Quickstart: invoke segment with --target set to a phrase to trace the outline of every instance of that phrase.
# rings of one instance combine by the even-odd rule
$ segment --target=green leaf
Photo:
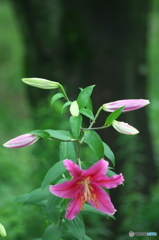
[[[93,240],[93,239],[86,235],[85,238],[85,240]]]
[[[104,150],[103,143],[100,137],[95,131],[91,130],[86,130],[84,133],[84,139],[86,140],[84,140],[89,146],[94,153],[97,157],[98,160],[102,159],[104,156]]]
[[[116,175],[118,174],[113,171],[109,169],[108,168],[107,176],[111,177],[115,175]]]
[[[115,164],[115,158],[114,154],[108,145],[104,142],[103,141],[104,150],[104,154],[110,161],[111,159],[111,161],[113,165],[114,168]]]
[[[76,216],[77,217],[71,220],[67,220],[66,218],[65,222],[66,220],[66,225],[68,229],[77,239],[81,240],[85,240],[85,228],[83,220],[80,214],[79,214]]]
[[[64,94],[60,93],[58,93],[54,95],[51,100],[51,107],[55,101],[63,97],[65,97]]]
[[[50,223],[51,222],[52,222],[56,225],[58,225],[58,224],[60,220],[61,213],[59,208],[54,207],[49,213],[48,211],[47,217]]]
[[[60,145],[60,160],[70,159],[71,160],[75,162],[77,161],[77,153],[76,149],[77,149],[76,147],[77,143],[73,142],[61,142]]]
[[[16,198],[16,201],[21,202],[24,204],[35,204],[42,201],[49,199],[47,198],[52,194],[49,191],[49,189],[41,190],[43,189],[40,188],[33,190],[31,193],[22,195],[23,196],[18,196],[20,197]]]
[[[91,98],[90,97],[86,106],[87,110],[88,108],[93,114],[93,107]]]
[[[49,133],[48,133],[44,130],[34,130],[29,133],[32,134],[42,138],[49,138],[50,137]]]
[[[51,136],[49,137],[53,137],[53,138],[65,141],[68,141],[73,139],[71,135],[68,131],[60,130],[56,130],[48,129],[44,131],[46,132]]]
[[[75,116],[71,116],[70,119],[70,125],[73,135],[76,139],[79,139],[81,128],[82,120],[82,116],[80,115],[76,117]]]
[[[78,104],[80,109],[85,107],[88,103],[90,97],[92,93],[93,89],[95,85],[94,85],[87,87],[80,92],[77,99]]]
[[[61,238],[61,236],[62,230],[60,226],[56,226],[53,224],[51,224],[51,225],[47,227],[44,233],[42,240],[60,240]]]
[[[52,194],[48,197],[48,201],[46,207],[46,212],[48,213],[52,211],[53,208],[54,210],[55,206],[59,205],[58,204],[61,200],[61,198],[56,196]]]
[[[75,238],[74,236],[71,232],[67,230],[67,231],[64,232],[62,236],[61,240],[77,240],[76,236]]]
[[[65,103],[62,108],[62,113],[63,111],[67,106],[71,105],[72,101],[69,101]]]
[[[107,125],[112,124],[113,120],[117,119],[121,114],[123,109],[125,108],[123,107],[122,107],[118,109],[113,112],[106,118],[105,125]]]
[[[35,239],[31,239],[34,240],[42,240],[42,238],[37,238]]]
[[[81,110],[80,108],[80,113],[89,118],[92,120],[94,120],[94,116],[92,112],[88,109],[84,108],[82,108]]]
[[[97,214],[108,218],[109,217],[113,218],[114,219],[115,219],[114,216],[103,213],[94,208],[90,205],[89,204],[85,204],[84,207],[84,211],[83,212],[85,215],[85,212],[88,212]]]
[[[48,172],[47,173],[42,183],[42,189],[43,189],[52,182],[57,179],[60,175],[66,171],[66,168],[64,166],[63,161],[60,161],[58,162],[52,166]]]
[[[88,161],[81,161],[81,165],[83,170],[85,170],[91,167],[92,165],[92,163]]]

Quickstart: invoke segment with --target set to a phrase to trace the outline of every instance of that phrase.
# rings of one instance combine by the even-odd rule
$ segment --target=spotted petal
[[[81,176],[82,171],[77,164],[70,160],[67,159],[63,161],[66,168],[70,174],[71,175],[75,177],[77,177]]]
[[[123,183],[124,179],[122,174],[118,174],[120,175],[115,175],[111,177],[105,176],[103,178],[103,176],[96,179],[95,182],[100,186],[102,186],[108,189],[117,187],[119,185]]]
[[[77,197],[77,196],[81,189],[82,185],[77,183],[83,180],[83,179],[78,177],[74,179],[73,179],[70,181],[66,181],[66,182],[54,185],[51,185],[50,188],[50,192],[55,195],[62,198],[68,198],[66,199],[73,198]]]
[[[81,206],[81,202],[80,197],[76,197],[75,199],[71,200],[69,204],[66,212],[66,216],[65,217],[70,220],[76,217],[76,216],[80,211]]]
[[[113,215],[116,211],[116,210],[113,205],[109,196],[103,189],[96,184],[94,183],[92,183],[91,186],[93,187],[94,193],[96,196],[96,202],[92,201],[92,200],[88,202],[94,207],[94,208],[106,214]]]

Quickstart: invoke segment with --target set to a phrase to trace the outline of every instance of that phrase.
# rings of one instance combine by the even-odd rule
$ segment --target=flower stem
[[[59,84],[60,87],[67,101],[69,102],[69,99],[65,91],[65,90],[61,84]]]
[[[89,130],[93,128],[92,127],[100,113],[103,108],[103,106],[101,106],[98,110],[93,120],[90,125],[87,129],[83,129],[85,130]],[[81,145],[84,140],[84,138],[83,136],[80,142]]]
[[[93,121],[91,123],[88,129],[92,129],[91,128],[95,122],[100,113],[103,108],[103,106],[101,106],[98,110],[95,116]]]

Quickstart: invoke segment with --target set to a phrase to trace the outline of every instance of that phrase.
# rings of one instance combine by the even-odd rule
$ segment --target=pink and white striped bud
[[[143,107],[149,104],[150,103],[149,100],[141,99],[127,99],[125,100],[121,100],[108,103],[104,104],[103,105],[103,110],[108,112],[112,112],[118,109],[119,108],[124,107],[123,112],[126,112],[135,110]]]
[[[11,148],[19,148],[23,147],[28,146],[36,142],[37,140],[38,142],[39,137],[35,135],[31,134],[24,134],[22,135],[21,135],[17,137],[10,140],[4,144],[3,145],[4,147]]]
[[[31,86],[43,89],[55,89],[60,87],[60,84],[57,82],[52,81],[41,78],[23,78],[22,81],[27,84]]]
[[[123,134],[132,135],[138,134],[139,132],[137,129],[124,122],[120,122],[116,120],[115,119],[112,123],[112,126],[119,132]]]

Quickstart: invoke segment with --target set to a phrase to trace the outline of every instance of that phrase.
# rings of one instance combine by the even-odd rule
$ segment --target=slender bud
[[[149,100],[141,99],[129,99],[125,100],[121,100],[108,103],[104,104],[103,105],[103,110],[108,112],[112,112],[118,109],[119,108],[124,107],[123,112],[132,111],[143,107],[149,104],[150,103]]]
[[[22,81],[27,84],[31,86],[32,86],[43,89],[54,89],[59,88],[60,84],[57,82],[52,81],[40,78],[23,78]]]
[[[70,110],[71,115],[77,117],[79,114],[79,107],[77,101],[75,101],[71,103]]]
[[[139,132],[137,129],[124,122],[120,122],[116,120],[115,119],[112,123],[112,126],[119,132],[123,134],[132,135],[138,134]]]
[[[6,231],[3,225],[0,223],[0,234],[2,237],[6,237],[7,236]]]
[[[36,142],[39,138],[38,136],[31,134],[24,134],[22,135],[21,135],[17,137],[10,140],[4,144],[2,145],[9,148],[19,148],[23,147],[28,146]]]

